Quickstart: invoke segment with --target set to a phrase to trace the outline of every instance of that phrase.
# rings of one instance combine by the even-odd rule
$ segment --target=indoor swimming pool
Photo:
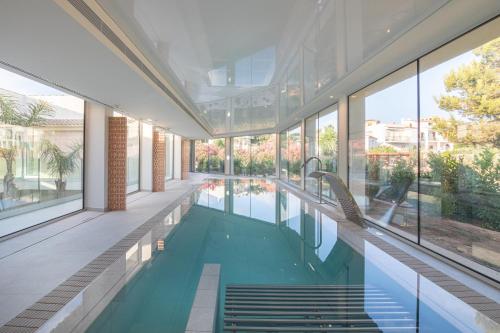
[[[127,255],[127,262],[133,259],[137,265],[125,284],[89,327],[86,332],[120,333],[125,332],[184,332],[203,267],[207,263],[220,263],[220,278],[216,324],[216,332],[233,331],[225,329],[224,312],[228,310],[225,298],[227,285],[248,285],[297,286],[306,290],[310,286],[339,286],[340,291],[335,291],[336,303],[320,302],[321,309],[334,312],[321,331],[420,332],[497,332],[500,328],[497,323],[394,256],[395,252],[386,253],[375,240],[381,232],[366,229],[343,220],[328,209],[319,209],[317,205],[301,198],[297,193],[270,180],[244,179],[212,179],[205,183],[180,205],[178,209],[168,213],[157,223],[172,226],[172,230],[165,239],[151,240],[148,254]],[[293,298],[275,300],[271,297],[264,303],[287,312]],[[313,314],[306,320],[294,320],[298,323],[317,323],[322,316]],[[301,307],[312,308],[318,303],[304,298]],[[343,296],[351,292],[350,304]],[[253,302],[240,302],[240,305],[251,306]]]

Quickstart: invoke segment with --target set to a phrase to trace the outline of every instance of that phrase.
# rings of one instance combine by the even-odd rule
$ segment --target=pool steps
[[[204,264],[189,317],[185,331],[187,333],[211,333],[215,331],[215,325],[217,313],[217,309],[220,275],[220,264]]]
[[[360,285],[227,285],[225,290],[224,327],[224,332],[379,332],[383,331],[410,332],[416,332],[416,321],[406,309],[381,289]]]

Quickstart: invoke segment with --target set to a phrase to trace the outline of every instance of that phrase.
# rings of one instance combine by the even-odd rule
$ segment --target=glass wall
[[[299,124],[292,127],[287,130],[280,133],[280,178],[299,186],[301,185],[301,173],[302,153],[301,130],[301,125]]]
[[[286,131],[282,131],[279,135],[280,155],[279,168],[280,172],[279,177],[284,180],[288,180],[288,138],[287,131],[285,130]]]
[[[298,125],[288,130],[288,162],[289,181],[296,185],[300,186],[301,182],[301,174],[302,152],[301,131],[301,127],[302,126]]]
[[[193,154],[192,159],[192,165],[191,167],[193,172],[214,173],[224,173],[225,149],[225,139],[219,138],[220,139],[206,140],[193,140],[191,144]]]
[[[500,280],[500,92],[500,18],[474,31],[420,59],[420,198],[421,243],[436,251],[464,262],[459,256],[494,270]]]
[[[251,136],[245,136],[243,137],[233,137],[233,169],[235,175],[246,176],[251,176]]]
[[[128,117],[123,114],[116,111],[112,113],[114,117],[127,117],[127,188],[126,190],[127,194],[138,191],[140,186],[139,187],[140,171],[140,122],[132,118]]]
[[[312,157],[318,157],[322,162],[322,170],[337,173],[337,154],[338,150],[337,145],[338,129],[337,120],[338,116],[337,111],[337,105],[334,105],[306,119],[305,128],[305,159],[307,160]],[[305,172],[305,184],[306,190],[313,194],[318,195],[319,188],[317,180],[307,175],[319,168],[319,162],[313,158],[307,164]],[[323,180],[322,185],[322,194],[324,198],[334,199],[334,192],[329,188],[329,183]]]
[[[191,158],[192,164],[192,171],[197,172],[208,173],[208,145],[206,140],[194,140],[191,142],[192,160]]]
[[[276,144],[276,134],[267,134],[265,135],[238,137],[233,138],[233,160],[234,174],[236,175],[253,176],[266,176],[275,174]]]
[[[0,184],[0,237],[12,233],[80,209],[83,205],[82,198],[83,152],[84,132],[84,101],[47,86],[0,68],[0,173],[3,178]]]
[[[349,97],[349,121],[350,173],[349,182],[351,191],[365,216],[374,222],[406,236],[413,240],[417,240],[417,191],[416,180],[417,166],[416,162],[418,133],[417,88],[417,63],[412,63]]]
[[[127,117],[127,193],[131,193],[139,190],[140,164],[140,122],[132,118]]]
[[[169,180],[173,179],[174,171],[174,134],[168,133],[166,133],[165,140],[166,148],[166,152],[165,156],[166,160],[165,166],[166,164],[165,180]]]
[[[473,269],[498,280],[500,268],[500,120],[500,98],[498,92],[500,52],[500,19],[496,19],[455,40],[354,94],[349,97],[349,186],[366,218]]]

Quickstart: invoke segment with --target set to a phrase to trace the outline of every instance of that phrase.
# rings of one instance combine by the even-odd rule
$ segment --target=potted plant
[[[41,155],[41,159],[45,161],[50,174],[57,177],[55,180],[56,188],[58,195],[66,190],[67,180],[64,178],[73,173],[78,166],[78,163],[80,159],[81,144],[74,144],[71,148],[69,152],[65,152],[57,145],[49,141],[44,141],[42,144]]]

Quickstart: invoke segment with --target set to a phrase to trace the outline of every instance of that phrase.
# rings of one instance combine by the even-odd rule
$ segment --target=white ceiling
[[[150,119],[163,127],[170,128],[176,133],[189,137],[204,136],[209,135],[188,114],[182,111],[128,65],[119,58],[51,0],[18,0],[14,1],[2,1],[0,13],[0,60],[28,72],[92,98],[110,106],[117,106],[119,110],[140,119]]]
[[[160,91],[51,0],[3,1],[0,13],[0,60],[77,91],[109,105],[118,105],[121,110],[138,118],[151,119],[179,134],[189,137],[207,137],[199,123],[207,124],[209,134],[220,135],[268,131],[282,128],[299,118],[330,104],[342,94],[348,93],[410,61],[500,12],[500,2],[493,0],[170,0],[96,0],[161,75],[172,84],[198,121],[181,109]],[[301,63],[304,69],[304,78],[299,77]]]

